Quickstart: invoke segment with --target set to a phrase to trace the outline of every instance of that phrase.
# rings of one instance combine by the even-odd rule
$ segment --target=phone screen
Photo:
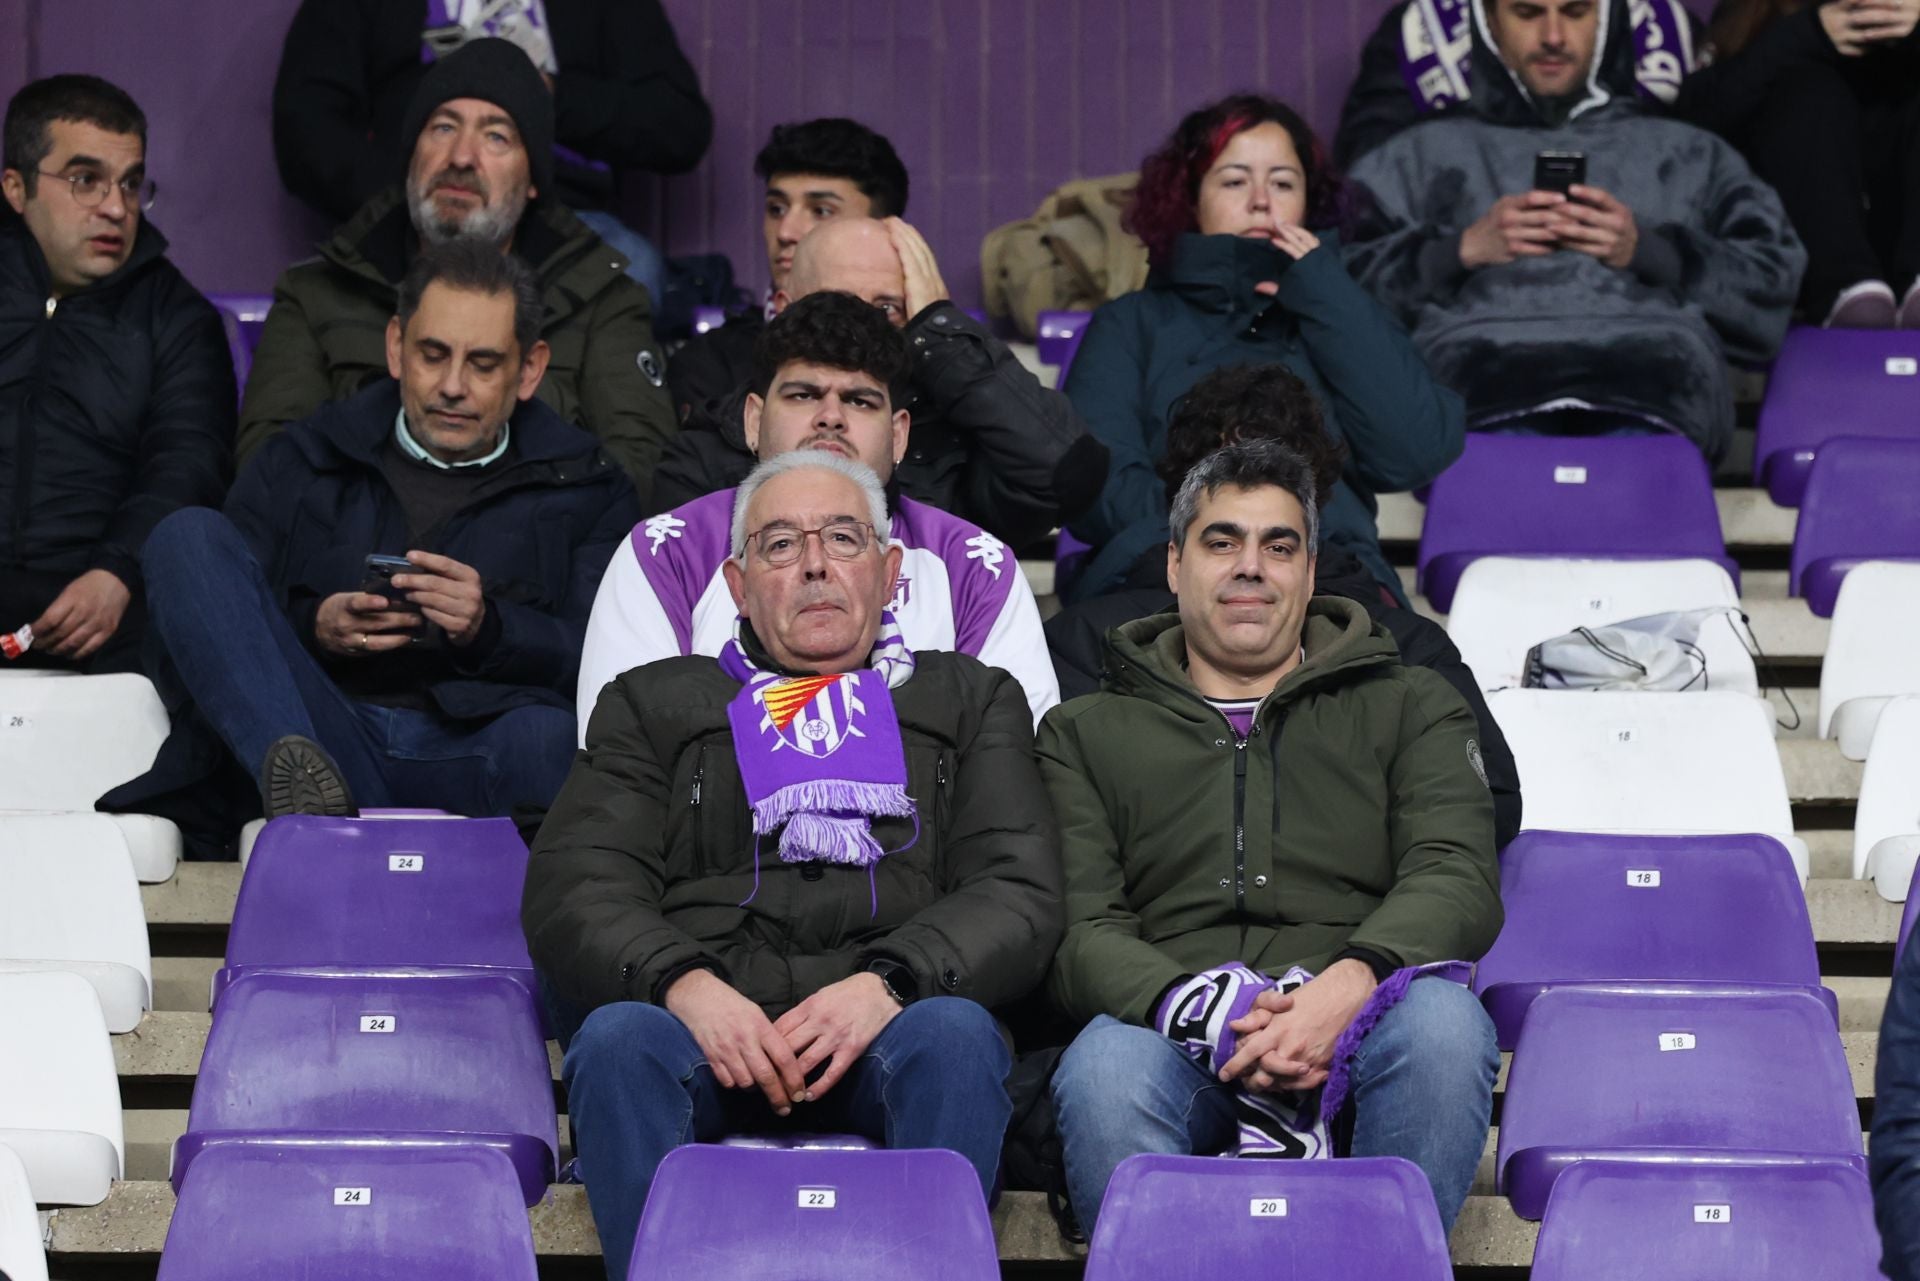
[[[365,593],[381,596],[387,600],[389,609],[394,612],[421,613],[420,608],[391,583],[393,575],[412,572],[415,568],[406,558],[374,554],[366,557],[364,574],[361,589]]]
[[[1578,152],[1544,151],[1537,154],[1534,177],[1534,189],[1566,195],[1572,186],[1585,184],[1586,180],[1586,155]]]

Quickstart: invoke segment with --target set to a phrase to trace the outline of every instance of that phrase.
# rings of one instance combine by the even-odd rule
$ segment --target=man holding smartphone
[[[1734,413],[1727,361],[1761,362],[1773,356],[1788,322],[1806,257],[1776,197],[1729,145],[1703,130],[1649,113],[1637,96],[1629,0],[1473,0],[1474,92],[1467,104],[1409,129],[1365,156],[1352,173],[1371,198],[1349,257],[1355,275],[1399,313],[1439,379],[1467,397],[1470,429],[1553,434],[1680,432],[1716,462],[1731,440]]]
[[[539,337],[539,286],[524,262],[466,238],[422,250],[402,286],[386,339],[391,378],[324,409],[269,441],[243,472],[223,512],[190,508],[160,523],[142,553],[155,627],[167,652],[160,683],[189,696],[200,716],[175,719],[177,738],[210,728],[249,775],[257,772],[265,813],[352,813],[356,805],[437,807],[464,814],[505,814],[518,803],[547,804],[565,776],[575,741],[573,687],[593,592],[616,544],[639,518],[633,486],[594,439],[534,398],[550,354]],[[185,750],[171,743],[153,772],[124,791],[182,782],[164,776]]]

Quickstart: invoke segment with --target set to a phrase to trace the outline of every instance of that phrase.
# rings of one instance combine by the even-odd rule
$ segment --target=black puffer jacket
[[[1038,985],[1064,932],[1063,883],[1056,822],[1033,755],[1032,714],[1014,678],[966,655],[924,650],[912,677],[892,692],[919,821],[882,818],[872,830],[887,854],[874,868],[782,862],[771,841],[755,840],[727,712],[741,688],[712,658],[679,656],[628,671],[604,690],[587,728],[586,745],[534,842],[521,916],[535,964],[567,1000],[591,1007],[621,1000],[658,1001],[666,984],[692,966],[707,965],[773,1016],[883,956],[912,970],[919,994],[961,996],[991,1007],[1016,999]]]
[[[231,471],[236,395],[231,359],[218,314],[165,257],[166,237],[143,219],[128,262],[105,280],[53,303],[46,260],[24,221],[8,213],[0,223],[0,574],[20,569],[77,575],[93,568],[108,569],[135,591],[141,586],[138,552],[155,523],[179,507],[219,504]]]
[[[1316,576],[1316,593],[1358,601],[1397,644],[1403,665],[1428,667],[1447,681],[1466,701],[1479,724],[1482,764],[1493,799],[1496,849],[1503,849],[1520,830],[1522,817],[1520,782],[1513,755],[1472,671],[1441,626],[1416,612],[1387,603],[1375,579],[1357,558],[1322,544]],[[1123,589],[1068,606],[1046,622],[1045,631],[1063,702],[1100,691],[1107,659],[1107,635],[1116,626],[1171,608],[1176,598],[1165,588],[1164,551],[1143,556]]]
[[[902,494],[976,524],[1021,550],[1086,509],[1097,498],[1106,478],[1108,454],[1064,395],[1041,385],[999,339],[949,301],[926,306],[905,328],[913,353],[913,394],[907,405],[912,422],[906,455],[893,476]],[[680,434],[666,445],[657,468],[649,512],[668,511],[699,497],[738,485],[757,462],[746,446],[742,414],[748,389],[743,385],[688,405]]]

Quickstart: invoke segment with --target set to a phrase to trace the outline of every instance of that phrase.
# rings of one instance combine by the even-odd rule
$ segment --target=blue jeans
[[[982,1006],[961,998],[942,997],[919,1000],[896,1015],[823,1100],[796,1106],[789,1118],[776,1118],[758,1089],[723,1090],[687,1027],[663,1008],[642,1002],[620,1002],[596,1008],[572,1037],[563,1062],[573,1140],[611,1281],[624,1281],[641,1214],[657,1166],[674,1146],[778,1129],[857,1134],[896,1148],[944,1148],[957,1151],[974,1165],[986,1194],[991,1195],[1011,1106],[1005,1087],[1011,1056],[992,1017]]]
[[[1351,1156],[1403,1156],[1421,1167],[1433,1189],[1443,1224],[1450,1230],[1469,1192],[1486,1140],[1499,1058],[1492,1022],[1467,988],[1440,978],[1414,981],[1402,1002],[1386,1013],[1362,1042],[1350,1068],[1355,1112]],[[1153,1030],[1100,1016],[1079,1034],[1063,1056],[1052,1083],[1071,1202],[1090,1234],[1110,1178],[1122,1160],[1137,1153],[1212,1154],[1232,1146],[1236,1133],[1231,1089]]]
[[[164,518],[144,546],[142,562],[152,628],[165,644],[169,662],[204,717],[248,772],[258,774],[269,746],[281,736],[299,734],[319,743],[332,755],[360,807],[435,807],[470,816],[504,814],[520,803],[549,805],[571,766],[578,731],[572,710],[546,706],[518,707],[477,726],[456,725],[426,712],[356,702],[341,691],[296,633],[239,530],[224,515],[207,508],[187,508]]]
[[[600,210],[576,210],[577,216],[614,250],[629,259],[627,276],[647,289],[656,318],[661,305],[665,282],[666,260],[651,242],[629,227],[611,212]]]

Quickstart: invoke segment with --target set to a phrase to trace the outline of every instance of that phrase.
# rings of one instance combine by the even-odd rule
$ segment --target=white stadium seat
[[[1841,754],[1854,761],[1866,759],[1877,719],[1891,697],[1920,692],[1920,563],[1866,562],[1849,572],[1841,583],[1821,670],[1820,693],[1820,733],[1823,738],[1838,738]]]
[[[1879,894],[1890,901],[1905,901],[1920,853],[1920,695],[1891,699],[1878,718],[1862,778],[1854,826],[1853,876],[1872,879]]]
[[[1519,769],[1526,828],[1575,831],[1692,832],[1756,832],[1775,837],[1787,846],[1803,884],[1810,869],[1805,842],[1794,835],[1790,800],[1774,736],[1772,712],[1764,701],[1731,692],[1569,692],[1506,690],[1489,695],[1489,705],[1507,739]]]
[[[95,987],[110,1032],[132,1032],[151,1003],[151,959],[143,906],[124,836],[108,816],[92,814],[0,816],[0,973],[55,970],[78,974]]]
[[[122,1176],[125,1150],[118,1080],[111,1042],[93,987],[71,973],[38,973],[0,973],[0,1144],[12,1148],[24,1164],[35,1200],[41,1204],[96,1205],[107,1197],[112,1181]]]
[[[148,770],[169,730],[168,716],[152,684],[143,675],[119,674],[44,680],[8,680],[0,683],[0,810],[18,813],[91,812],[99,796]],[[162,882],[172,876],[180,856],[181,838],[175,825],[149,815],[124,815],[112,819],[122,828],[140,880]]]
[[[1520,686],[1528,652],[1536,644],[1579,627],[1609,624],[1675,611],[1726,606],[1732,612],[1703,626],[1699,642],[1706,664],[1710,689],[1760,695],[1735,585],[1724,567],[1704,559],[1632,561],[1487,556],[1474,562],[1461,574],[1446,629],[1485,691]]]
[[[11,1148],[0,1143],[0,1272],[13,1281],[47,1281],[48,1274],[45,1255],[42,1246],[37,1209],[23,1164]]]

